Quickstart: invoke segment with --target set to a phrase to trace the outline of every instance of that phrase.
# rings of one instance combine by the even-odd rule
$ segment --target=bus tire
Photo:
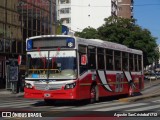
[[[132,86],[130,86],[129,89],[128,95],[129,97],[133,97],[134,95],[134,91]]]
[[[91,86],[90,95],[90,102],[91,104],[96,102],[97,100],[98,102],[98,94],[97,85],[93,85]]]
[[[52,105],[56,102],[54,100],[50,99],[44,99],[45,104],[50,105]]]

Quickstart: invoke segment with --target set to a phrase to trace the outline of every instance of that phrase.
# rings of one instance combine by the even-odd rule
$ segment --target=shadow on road
[[[90,100],[81,100],[77,101],[73,100],[72,101],[68,100],[70,101],[64,100],[60,100],[58,101],[59,100],[52,102],[54,103],[47,104],[43,101],[39,101],[31,105],[35,107],[44,106],[54,106],[58,107],[65,106],[75,106],[73,107],[78,106],[84,106],[90,104],[89,101]],[[128,96],[126,95],[122,95],[118,96],[114,96],[104,97],[100,98],[98,102],[95,103],[99,103],[104,102],[117,100],[122,98],[126,98]],[[135,96],[137,96],[141,95],[141,93],[136,93]]]

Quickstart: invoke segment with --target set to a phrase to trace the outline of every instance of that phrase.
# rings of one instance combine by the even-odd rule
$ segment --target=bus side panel
[[[89,99],[90,97],[90,92],[92,81],[91,79],[92,75],[90,74],[88,74],[82,78],[79,79],[79,90],[78,91],[79,99]]]
[[[116,75],[114,74],[107,74],[106,76],[107,80],[106,78],[106,83],[102,83],[101,81],[103,80],[99,80],[100,85],[99,86],[99,93],[100,97],[105,96],[113,96],[121,94],[127,94],[128,90],[128,84],[126,80],[124,78],[124,80],[120,82],[116,81]]]

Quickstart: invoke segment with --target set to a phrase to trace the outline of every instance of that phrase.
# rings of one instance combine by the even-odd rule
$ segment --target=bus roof
[[[73,37],[75,36],[67,35],[41,35],[37,36],[33,36],[26,39],[26,40],[30,39],[41,38],[45,37],[43,38],[48,37]]]
[[[82,44],[89,45],[99,47],[108,48],[109,49],[118,50],[126,52],[129,52],[137,54],[142,54],[142,51],[141,50],[133,49],[121,44],[107,41],[102,40],[98,39],[88,39],[80,38],[76,41],[79,41],[79,43],[84,43]]]
[[[50,37],[71,37],[75,38],[78,43],[81,44],[89,45],[99,47],[107,48],[117,50],[128,52],[139,54],[142,54],[142,51],[140,50],[128,48],[127,46],[117,43],[106,41],[98,39],[89,39],[81,38],[69,35],[41,35],[39,36],[35,36],[27,38],[26,40],[31,39]]]

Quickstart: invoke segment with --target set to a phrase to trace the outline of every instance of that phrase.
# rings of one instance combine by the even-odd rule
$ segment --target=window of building
[[[69,4],[70,2],[70,0],[60,0],[60,4]]]
[[[63,24],[67,24],[71,23],[70,20],[70,18],[62,18],[61,20]]]
[[[118,2],[122,2],[122,0],[118,0]]]
[[[71,8],[64,8],[60,9],[60,14],[66,14],[70,13]]]

